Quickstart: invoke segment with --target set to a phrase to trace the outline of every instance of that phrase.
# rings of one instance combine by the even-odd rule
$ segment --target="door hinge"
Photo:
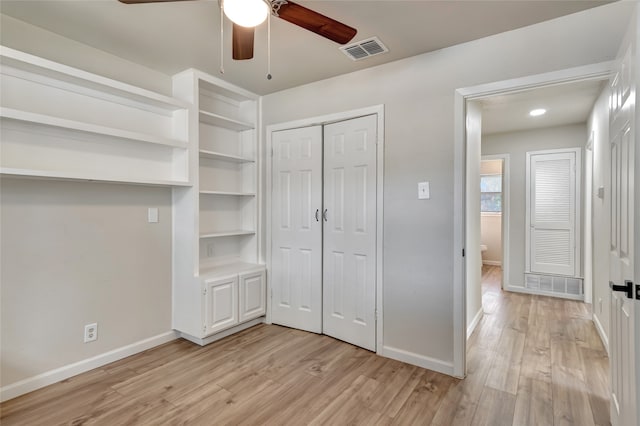
[[[202,291],[202,294],[205,295],[207,294],[207,287],[204,287]]]
[[[274,151],[272,147],[271,149],[271,157],[273,157],[274,153]]]
[[[640,299],[639,290],[637,284],[635,287],[635,295],[634,292],[634,286],[632,281],[626,280],[623,285],[618,285],[611,281],[610,282],[610,289],[613,291],[626,293],[627,298],[632,299]]]
[[[203,333],[206,333],[207,329],[207,327],[205,323],[203,326]]]
[[[465,257],[465,250],[463,247],[462,252],[462,257]]]
[[[272,300],[273,296],[273,288],[271,288],[270,291],[270,297]]]

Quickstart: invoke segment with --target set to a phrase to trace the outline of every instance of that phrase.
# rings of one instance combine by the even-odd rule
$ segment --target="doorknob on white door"
[[[327,209],[324,209],[323,214],[323,218],[326,223],[327,221]]]
[[[319,222],[319,209],[316,209],[315,214],[315,218],[316,222]]]

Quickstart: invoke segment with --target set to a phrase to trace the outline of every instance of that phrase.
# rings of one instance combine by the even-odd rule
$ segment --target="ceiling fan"
[[[233,22],[232,44],[233,48],[233,60],[243,60],[253,58],[253,51],[255,27],[265,21],[269,14],[273,15],[340,44],[345,44],[352,40],[356,33],[356,29],[291,1],[287,0],[219,0],[226,16]],[[185,0],[118,0],[123,3],[132,4],[180,1]]]

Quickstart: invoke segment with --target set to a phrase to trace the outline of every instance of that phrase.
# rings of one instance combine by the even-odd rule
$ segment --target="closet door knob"
[[[323,214],[323,218],[326,223],[327,221],[327,209],[324,209]]]
[[[319,209],[316,209],[315,214],[315,219],[317,223],[319,220]]]

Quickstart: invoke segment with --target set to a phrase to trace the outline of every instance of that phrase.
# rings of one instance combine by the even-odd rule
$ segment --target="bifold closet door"
[[[322,198],[322,126],[308,127],[274,132],[272,139],[273,154],[272,163],[272,251],[271,286],[272,290],[271,313],[272,322],[278,324],[318,333],[322,333],[322,224],[321,220]]]
[[[376,170],[377,116],[372,115],[324,126],[324,190],[323,271],[323,333],[375,352],[376,338],[375,308],[376,304]]]

